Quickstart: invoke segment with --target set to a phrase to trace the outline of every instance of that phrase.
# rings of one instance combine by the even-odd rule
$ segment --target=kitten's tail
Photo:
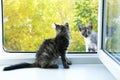
[[[17,69],[26,68],[38,67],[34,64],[36,63],[22,63],[20,64],[12,65],[4,68],[3,71],[8,71]]]

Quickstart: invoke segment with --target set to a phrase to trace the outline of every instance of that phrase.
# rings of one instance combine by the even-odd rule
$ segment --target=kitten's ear
[[[64,25],[68,27],[69,27],[69,25],[67,21]]]
[[[58,24],[54,23],[56,29],[57,28],[60,26]]]
[[[78,25],[79,31],[83,30],[82,29],[82,27],[79,23]]]
[[[88,27],[92,29],[93,27],[92,23],[90,23]]]

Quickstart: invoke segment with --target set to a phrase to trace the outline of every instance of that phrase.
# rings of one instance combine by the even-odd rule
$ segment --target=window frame
[[[0,38],[1,36],[0,41],[0,52],[3,54],[0,54],[0,58],[3,59],[31,59],[29,58],[34,59],[35,58],[35,54],[34,53],[36,52],[7,52],[4,48],[4,42],[3,37],[4,39],[4,35],[3,30],[4,32],[3,28],[4,24],[3,23],[3,7],[2,0],[1,0],[0,5],[1,3],[0,10],[1,11],[0,15],[2,15],[0,18],[0,23],[2,24],[0,28],[1,28],[0,31]],[[68,52],[68,56],[73,57],[73,56],[76,57],[74,56],[78,57],[78,55],[82,56],[80,55],[85,56],[93,56],[93,57],[97,55],[95,51],[95,53],[81,52]],[[25,53],[25,54],[24,55],[24,53]],[[69,53],[70,53],[70,54],[69,55]]]
[[[106,54],[102,48],[102,36],[103,36],[101,31],[103,30],[101,26],[103,26],[103,19],[105,15],[103,15],[103,6],[104,6],[103,4],[105,0],[99,0],[99,12],[98,16],[99,14],[98,19],[99,19],[98,22],[98,38],[99,36],[98,43],[98,54],[74,54],[74,51],[73,54],[67,54],[68,57],[72,59],[73,63],[90,63],[88,64],[97,63],[95,64],[101,63],[98,58],[98,55],[99,57],[102,62],[109,70],[116,78],[116,79],[120,80],[120,75],[119,77],[120,71],[120,67],[111,57]],[[2,32],[3,34],[2,29],[2,25],[3,27],[2,20],[2,10],[1,6],[0,7],[0,12],[1,10],[0,15],[1,15],[0,18],[0,24],[2,24],[0,28],[0,64],[3,65],[15,64],[16,63],[28,61],[26,62],[33,62],[35,59],[35,54],[27,53],[28,54],[20,53],[14,53],[8,54],[8,53],[4,51],[3,47]],[[2,6],[1,2],[0,3]],[[111,65],[112,63],[112,67]]]
[[[28,53],[21,52],[23,53],[17,52],[11,53],[7,52],[4,50],[3,39],[3,20],[2,19],[3,17],[2,8],[3,10],[2,5],[2,0],[0,2],[0,12],[1,10],[0,15],[1,15],[0,18],[0,24],[2,24],[0,28],[0,64],[3,65],[7,65],[16,64],[22,62],[31,62],[31,63],[35,61],[35,55],[37,55],[32,52],[26,52]],[[101,64],[101,62],[98,58],[97,54],[95,53],[90,53],[86,54],[82,52],[76,52],[78,53],[74,52],[69,52],[73,54],[69,54],[69,53],[68,51],[67,57],[71,59],[73,63],[78,64],[82,63],[87,64],[85,63],[89,63],[93,64],[91,63],[95,64],[98,63],[96,64]]]
[[[5,44],[4,37],[4,29],[3,16],[4,15],[3,12],[3,0],[1,0],[1,4],[0,9],[1,7],[1,11],[2,19],[1,17],[2,21],[1,19],[2,23],[1,22],[2,26],[2,40],[3,38],[2,43],[2,47],[5,53],[36,53],[36,51],[14,51],[13,49],[13,51],[5,49],[4,44]],[[72,54],[97,54],[97,52],[85,52],[84,50],[84,52],[71,51],[69,52],[67,53],[70,54],[68,53]],[[99,2],[99,1],[98,0],[98,2]],[[98,33],[97,32],[97,34],[98,34]]]
[[[37,55],[32,52],[26,52],[28,53],[24,52],[15,52],[11,53],[13,52],[9,53],[11,52],[7,52],[4,50],[3,37],[3,22],[2,17],[3,19],[2,8],[3,10],[2,5],[2,0],[1,0],[0,5],[0,12],[1,10],[0,15],[1,15],[0,18],[0,24],[2,24],[0,28],[0,63],[1,65],[5,65],[14,64],[22,62],[34,62],[35,60],[35,55]],[[68,57],[72,59],[73,63],[101,63],[100,60],[98,60],[97,54],[93,53],[87,54],[82,53],[84,52],[76,52],[78,53],[74,52],[70,52],[70,54],[67,54]],[[79,60],[80,58],[80,62]]]
[[[118,80],[120,80],[120,75],[119,77],[120,71],[120,65],[113,59],[112,55],[109,55],[109,52],[108,52],[103,49],[103,45],[101,45],[105,43],[101,41],[104,39],[102,38],[106,35],[102,33],[105,29],[103,29],[106,19],[105,18],[106,14],[105,16],[105,10],[107,9],[104,8],[106,3],[106,0],[100,0],[99,5],[99,16],[98,20],[99,18],[98,24],[99,28],[98,29],[98,37],[99,35],[98,44],[98,54],[99,58],[102,62],[108,69],[116,78]]]

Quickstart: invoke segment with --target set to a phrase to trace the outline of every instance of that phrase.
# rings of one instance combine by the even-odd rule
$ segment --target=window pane
[[[120,60],[120,1],[118,0],[106,0],[106,7],[105,5],[106,11],[106,19],[104,27],[104,35],[105,33],[104,37],[104,41],[105,45],[103,44],[104,49],[111,53],[113,56],[119,60]]]
[[[67,21],[69,23],[71,30],[71,43],[68,49],[69,52],[86,52],[85,48],[86,48],[84,37],[79,33],[78,24],[82,24],[86,26],[87,26],[91,21],[93,25],[93,29],[97,34],[98,10],[98,0],[3,0],[3,13],[4,35],[3,33],[4,41],[4,48],[6,51],[13,52],[36,52],[38,49],[41,43],[46,39],[55,37],[55,33],[56,35],[54,28],[52,28],[52,24],[55,23],[63,24],[63,23]]]

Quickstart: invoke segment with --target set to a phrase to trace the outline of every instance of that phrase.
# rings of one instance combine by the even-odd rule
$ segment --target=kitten
[[[86,46],[86,52],[97,52],[97,35],[93,30],[93,26],[91,22],[88,26],[81,27],[83,26],[79,25],[78,26],[80,33],[84,38]]]
[[[107,45],[110,45],[112,40],[115,39],[114,35],[116,35],[117,26],[115,26],[107,25],[105,31],[106,29],[105,41],[106,47],[105,45],[106,49],[110,50],[111,48],[112,50],[112,47]]]
[[[12,70],[16,69],[25,68],[37,67],[44,68],[58,68],[58,65],[55,63],[53,62],[60,57],[58,56],[61,56],[62,63],[64,67],[65,68],[69,68],[69,65],[72,64],[71,61],[69,61],[66,57],[66,51],[69,45],[69,40],[70,38],[69,33],[70,35],[69,25],[70,24],[66,23],[63,25],[55,24],[56,36],[56,37],[51,39],[47,39],[43,42],[38,51],[36,55],[36,59],[34,63],[30,64],[31,63],[23,63],[14,65],[7,67],[4,68],[4,71]]]
[[[111,39],[112,39],[115,34],[115,33],[117,29],[116,27],[112,26],[108,25],[110,26],[106,26],[106,32],[105,43],[109,42],[107,41]]]

